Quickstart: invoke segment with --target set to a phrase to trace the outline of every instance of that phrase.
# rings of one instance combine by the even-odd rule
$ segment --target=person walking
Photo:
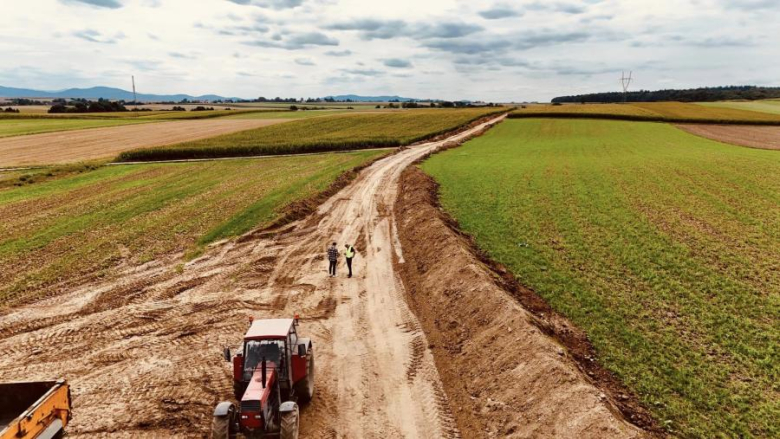
[[[336,269],[339,252],[338,251],[336,242],[333,242],[331,246],[327,249],[327,254],[329,262],[329,275],[332,277],[336,276]]]
[[[355,251],[354,246],[353,246],[349,244],[345,244],[345,258],[346,262],[349,272],[348,277],[351,278],[352,276],[352,259],[353,259],[355,255]]]

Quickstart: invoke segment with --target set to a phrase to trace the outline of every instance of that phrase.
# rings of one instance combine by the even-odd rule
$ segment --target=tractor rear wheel
[[[299,423],[299,410],[296,404],[294,410],[282,413],[281,418],[280,435],[280,439],[298,439]]]
[[[303,403],[309,403],[313,397],[314,393],[315,367],[313,348],[309,351],[307,373],[305,378],[300,381],[297,385],[296,393],[300,402]]]
[[[211,432],[211,439],[230,439],[230,416],[214,416],[213,418]]]

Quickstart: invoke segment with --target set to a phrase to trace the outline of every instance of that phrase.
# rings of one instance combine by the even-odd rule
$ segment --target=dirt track
[[[714,125],[678,124],[677,127],[689,133],[717,141],[743,146],[762,149],[780,150],[780,127],[772,126],[751,126],[729,125]]]
[[[191,437],[206,434],[213,405],[231,395],[230,366],[221,359],[221,347],[238,343],[248,323],[247,316],[270,317],[302,315],[302,331],[314,338],[318,372],[315,400],[302,411],[302,437],[386,438],[405,437],[483,437],[482,432],[460,432],[453,412],[473,408],[449,403],[446,386],[456,384],[440,378],[428,339],[405,300],[405,292],[393,263],[404,263],[393,212],[401,172],[410,163],[442,144],[443,140],[413,147],[379,161],[362,172],[356,181],[325,202],[314,215],[274,233],[249,234],[236,242],[214,244],[202,257],[178,269],[176,257],[128,269],[121,280],[85,286],[54,298],[0,313],[0,373],[4,380],[67,378],[73,384],[74,418],[69,430],[72,436],[153,437]],[[327,242],[356,242],[356,278],[346,280],[343,266],[337,278],[328,278],[323,256]],[[632,430],[600,400],[585,399],[577,423],[595,416],[607,426],[617,426],[606,433]],[[563,362],[559,386],[577,386],[591,396],[595,391],[570,362]],[[536,389],[539,398],[552,397],[556,389]],[[559,413],[555,404],[547,406],[547,412]],[[458,135],[466,136],[480,127]]]
[[[186,141],[194,140],[286,122],[291,119],[218,119],[160,122],[112,127],[65,131],[41,134],[0,138],[0,167],[71,163],[80,161],[111,158],[122,152],[136,148],[168,145]]]

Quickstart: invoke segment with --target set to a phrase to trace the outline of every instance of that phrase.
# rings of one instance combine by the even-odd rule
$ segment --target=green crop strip
[[[463,146],[431,157],[422,167],[441,183],[442,204],[493,258],[507,265],[522,283],[529,286],[588,333],[603,363],[643,400],[662,425],[681,437],[778,437],[777,420],[780,416],[780,218],[780,153],[742,148],[697,138],[665,124],[588,120],[525,119],[508,121]]]

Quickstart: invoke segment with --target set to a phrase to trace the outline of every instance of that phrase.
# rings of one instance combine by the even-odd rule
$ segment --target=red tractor
[[[267,438],[296,439],[298,435],[299,413],[298,402],[305,403],[312,399],[314,391],[314,354],[311,340],[297,335],[298,321],[297,315],[295,319],[279,319],[253,320],[246,334],[241,349],[231,358],[230,349],[225,347],[224,355],[227,362],[232,361],[235,399],[239,402],[238,406],[229,401],[222,402],[215,408],[212,426],[212,439],[234,438],[239,432],[250,438]]]

